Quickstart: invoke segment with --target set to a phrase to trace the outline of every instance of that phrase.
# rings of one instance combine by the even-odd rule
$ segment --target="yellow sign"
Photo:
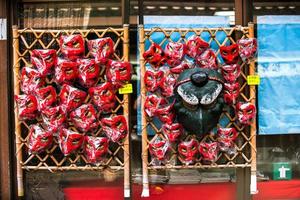
[[[119,94],[126,94],[133,93],[133,88],[131,83],[124,85],[123,87],[119,89]]]
[[[259,85],[260,83],[260,76],[258,75],[248,75],[247,78],[247,84],[250,85]]]

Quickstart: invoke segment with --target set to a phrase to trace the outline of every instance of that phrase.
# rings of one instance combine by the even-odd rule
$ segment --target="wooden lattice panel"
[[[173,145],[171,148],[171,161],[157,165],[153,164],[153,160],[149,155],[149,143],[157,137],[164,138],[160,125],[151,118],[147,117],[144,111],[144,103],[147,95],[150,94],[146,89],[144,83],[144,75],[146,70],[152,67],[140,56],[141,76],[141,98],[142,120],[142,139],[143,145],[142,156],[143,158],[144,182],[147,186],[148,181],[145,179],[148,175],[148,169],[161,169],[200,168],[216,168],[239,167],[250,167],[255,159],[256,146],[255,145],[255,122],[251,125],[251,129],[247,126],[240,125],[235,121],[237,121],[234,110],[235,110],[234,106],[225,106],[225,107],[219,121],[218,127],[235,127],[239,133],[235,143],[236,153],[230,155],[226,153],[220,152],[216,161],[211,163],[203,163],[200,156],[195,164],[187,165],[180,161],[177,151],[177,145]],[[202,38],[205,37],[209,44],[214,45],[217,57],[220,58],[220,54],[219,47],[223,45],[235,44],[238,39],[245,38],[253,38],[253,27],[213,28],[178,29],[160,28],[145,29],[141,26],[139,30],[140,46],[140,55],[142,55],[146,51],[145,46],[153,43],[156,38],[153,37],[154,33],[159,33],[159,36],[163,38],[158,45],[163,46],[169,42],[177,42],[186,43],[187,39],[192,35],[196,35]],[[253,62],[250,63],[244,62],[240,59],[238,63],[240,64],[242,72],[238,80],[240,84],[240,90],[239,101],[255,103],[255,86],[249,86],[247,83],[247,75],[255,73],[255,66]],[[201,137],[193,135],[189,135],[183,140],[186,140],[192,137],[197,138],[199,142],[206,140],[208,136],[213,142],[216,139],[214,135],[205,135]],[[175,33],[178,37],[173,37]],[[154,136],[150,134],[148,133],[154,133]],[[218,36],[223,35],[223,37]]]
[[[19,121],[16,106],[15,104],[15,125],[16,147],[19,192],[19,196],[23,196],[22,176],[22,169],[31,170],[48,170],[52,172],[66,170],[100,170],[105,168],[109,168],[115,170],[124,170],[125,186],[125,190],[129,188],[129,144],[128,137],[120,144],[110,142],[108,155],[104,163],[97,165],[89,165],[82,150],[77,153],[68,156],[64,156],[60,150],[56,139],[54,139],[54,145],[44,153],[28,155],[28,141],[29,125],[43,121],[40,117],[30,121]],[[128,29],[128,25],[123,28],[92,29],[86,30],[44,30],[26,29],[18,30],[15,26],[13,29],[13,39],[14,63],[13,67],[14,79],[14,95],[22,94],[20,87],[20,72],[23,67],[27,66],[31,66],[30,57],[32,50],[37,49],[56,49],[58,56],[61,56],[59,44],[59,39],[61,35],[81,34],[86,41],[98,38],[111,37],[115,44],[114,47],[115,53],[113,59],[121,61],[128,61],[129,55],[128,42],[129,38]],[[117,105],[111,114],[105,115],[105,117],[120,115],[124,115],[128,122],[128,117],[129,113],[128,108],[128,95],[117,95]],[[104,82],[105,68],[106,67],[102,66],[98,83]],[[100,126],[97,131],[88,135],[95,136],[100,136],[104,135]],[[53,85],[59,89],[59,86],[55,84],[54,80],[47,78],[46,83]],[[86,49],[85,59],[91,56],[86,47]],[[84,103],[92,102],[88,95]],[[69,120],[68,122],[72,129],[76,131],[76,129]],[[101,119],[103,116],[98,113],[97,116]]]

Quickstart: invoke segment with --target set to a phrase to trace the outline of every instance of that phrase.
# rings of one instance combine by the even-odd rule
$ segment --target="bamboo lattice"
[[[225,107],[220,118],[221,119],[229,122],[224,125],[219,123],[216,127],[235,127],[239,133],[235,143],[236,152],[234,155],[230,155],[220,152],[216,161],[208,164],[207,163],[203,164],[201,161],[201,156],[197,162],[191,165],[187,165],[181,162],[177,153],[176,146],[171,147],[171,155],[170,160],[173,161],[166,164],[155,165],[149,154],[149,143],[153,140],[158,137],[164,138],[160,125],[154,122],[152,118],[147,117],[144,111],[144,105],[145,99],[148,94],[144,84],[144,75],[148,65],[142,55],[146,51],[145,46],[154,42],[155,37],[152,37],[154,33],[159,33],[159,36],[163,38],[159,44],[162,46],[169,42],[181,42],[185,43],[190,35],[191,33],[198,36],[209,38],[208,43],[217,46],[216,54],[220,59],[220,54],[219,47],[223,45],[235,44],[238,39],[245,38],[250,38],[254,37],[253,24],[249,24],[249,27],[242,27],[238,26],[230,28],[196,28],[192,29],[184,28],[177,29],[167,28],[158,28],[146,29],[141,25],[139,28],[139,36],[140,40],[139,47],[140,51],[141,81],[141,99],[142,121],[142,149],[143,171],[143,188],[144,188],[142,196],[149,196],[149,191],[148,170],[165,169],[202,168],[226,168],[247,167],[251,167],[253,175],[256,171],[256,122],[254,121],[250,128],[236,123],[236,119],[233,106],[225,106]],[[256,70],[254,61],[250,62],[251,63],[243,62],[240,58],[239,63],[241,67],[241,74],[238,80],[240,84],[240,90],[239,101],[250,102],[255,104],[256,93],[255,86],[249,86],[247,83],[247,75],[254,75]],[[199,142],[206,140],[209,136],[211,141],[216,139],[211,135],[206,135],[200,138]],[[177,40],[173,41],[172,36],[177,33]],[[223,34],[224,38],[220,40],[219,34]],[[196,136],[187,136],[185,140],[190,138]],[[154,135],[149,134],[149,131],[154,132]]]
[[[110,143],[108,156],[104,164],[98,165],[90,165],[87,161],[82,150],[75,154],[70,155],[66,157],[61,153],[56,139],[55,138],[53,146],[44,153],[28,155],[28,146],[27,142],[30,125],[42,121],[39,117],[32,121],[20,121],[17,116],[17,110],[15,104],[15,129],[16,145],[17,167],[18,191],[19,196],[24,196],[23,181],[23,170],[49,170],[50,172],[70,170],[100,170],[107,168],[114,170],[124,170],[124,195],[129,196],[129,147],[129,137],[127,136],[121,144]],[[61,35],[81,34],[85,40],[107,37],[111,37],[115,44],[114,49],[115,50],[114,59],[122,61],[128,61],[129,57],[129,35],[128,24],[121,28],[91,29],[87,30],[47,30],[25,29],[20,30],[14,26],[13,29],[13,60],[14,88],[14,94],[17,95],[22,93],[20,89],[20,70],[25,66],[30,66],[30,59],[31,51],[35,49],[53,49],[57,50],[57,54],[60,55],[59,40]],[[128,124],[129,114],[129,109],[128,94],[123,95],[118,95],[117,100],[118,104],[111,115],[125,115]],[[102,68],[100,75],[99,83],[104,82],[105,69]],[[103,135],[101,127],[91,136],[99,136]],[[87,103],[91,101],[89,95],[84,102]],[[54,80],[47,80],[47,83],[52,83]],[[89,51],[84,57],[89,57]],[[127,131],[130,135],[130,130]]]

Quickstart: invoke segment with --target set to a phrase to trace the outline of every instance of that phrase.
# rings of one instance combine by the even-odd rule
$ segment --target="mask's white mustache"
[[[191,93],[187,93],[182,87],[182,85],[180,85],[179,87],[178,85],[177,91],[178,93],[185,102],[191,105],[197,105],[199,104],[199,100],[198,99],[195,95]]]
[[[223,88],[222,84],[217,84],[217,88],[215,89],[213,93],[211,93],[205,94],[202,98],[201,97],[200,104],[204,105],[208,105],[214,102],[217,98],[221,92],[222,90],[222,86]]]

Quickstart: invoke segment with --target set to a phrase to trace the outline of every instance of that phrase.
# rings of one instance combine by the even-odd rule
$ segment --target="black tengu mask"
[[[223,88],[223,78],[221,74],[216,71],[218,70],[199,68],[195,68],[193,69],[188,69],[181,73],[177,80],[177,84],[175,88],[175,103],[174,107],[176,111],[178,121],[182,124],[186,131],[187,131],[191,134],[196,134],[200,135],[208,133],[211,129],[217,125],[220,116],[224,107],[224,103],[222,94]]]

